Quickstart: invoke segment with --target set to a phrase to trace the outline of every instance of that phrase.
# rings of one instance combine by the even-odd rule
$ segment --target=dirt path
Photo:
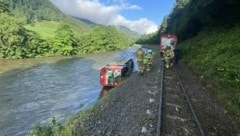
[[[79,123],[75,131],[74,131],[76,135],[93,136],[152,136],[156,135],[158,116],[159,102],[160,78],[161,72],[160,67],[161,63],[159,55],[155,55],[153,62],[153,67],[152,72],[146,73],[142,76],[134,73],[127,79],[120,86],[115,88],[114,92],[111,97],[111,101],[106,104],[99,105],[99,111],[96,113],[92,113],[90,117],[84,122]],[[184,79],[184,83],[186,86],[186,90],[191,90],[188,92],[189,96],[193,102],[193,106],[198,111],[199,119],[202,124],[202,126],[207,135],[213,135],[211,136],[220,135],[224,136],[229,135],[235,135],[240,134],[238,127],[234,121],[225,111],[222,107],[218,105],[201,83],[199,83],[198,79],[191,71],[186,68],[186,66],[180,63],[177,67],[181,72],[181,78]],[[85,130],[82,132],[83,128]]]

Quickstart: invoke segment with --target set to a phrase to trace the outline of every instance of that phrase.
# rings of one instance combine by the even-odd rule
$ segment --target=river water
[[[122,62],[125,60],[132,58],[136,62],[134,54],[136,47],[131,47],[128,49],[123,51],[103,53],[91,54],[79,57],[58,57],[34,59],[14,60],[0,60],[0,136],[23,136],[27,135],[28,131],[35,126],[36,123],[45,124],[51,123],[51,117],[56,117],[57,121],[63,122],[68,118],[79,112],[88,108],[94,104],[98,100],[101,89],[101,86],[99,82],[99,72],[101,67],[112,62]]]

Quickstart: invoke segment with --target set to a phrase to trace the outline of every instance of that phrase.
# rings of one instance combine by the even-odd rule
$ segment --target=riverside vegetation
[[[127,47],[131,44],[131,40],[123,33],[118,31],[114,26],[107,26],[97,25],[87,31],[88,30],[83,30],[75,29],[76,27],[73,23],[77,24],[75,19],[67,17],[73,21],[59,21],[62,18],[55,18],[58,14],[54,16],[51,13],[45,14],[42,12],[47,10],[39,10],[44,15],[50,15],[48,16],[40,16],[40,14],[26,16],[26,18],[21,18],[17,16],[16,11],[23,14],[25,13],[20,12],[17,3],[10,1],[13,7],[15,6],[14,10],[11,9],[8,3],[1,0],[0,3],[0,38],[0,58],[30,58],[46,56],[67,55],[73,55],[82,54],[105,51],[111,51],[123,49]],[[24,1],[21,4],[26,6],[30,4],[30,9],[39,7],[40,3],[35,1],[30,3],[26,3],[30,1]],[[63,18],[64,15],[60,14],[59,16]],[[24,10],[27,7],[22,6]],[[29,21],[32,24],[28,24]]]

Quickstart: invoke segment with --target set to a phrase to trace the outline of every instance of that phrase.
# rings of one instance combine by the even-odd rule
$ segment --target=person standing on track
[[[148,54],[146,56],[147,61],[146,68],[147,73],[148,72],[152,69],[152,65],[153,55],[152,50],[148,50]]]
[[[173,62],[174,54],[173,49],[169,46],[167,47],[166,48],[163,55],[164,60],[165,64],[165,67],[168,68],[172,67],[173,66]]]
[[[144,52],[141,46],[136,52],[137,53],[135,53],[137,57],[138,71],[141,75],[143,74],[144,70],[144,65],[143,61],[145,53]]]

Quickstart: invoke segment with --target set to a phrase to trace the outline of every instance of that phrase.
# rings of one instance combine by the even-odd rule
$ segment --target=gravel
[[[111,99],[107,102],[103,102],[98,105],[98,110],[93,113],[83,122],[79,122],[74,131],[75,135],[84,136],[153,136],[157,134],[157,125],[159,109],[160,81],[161,71],[160,67],[162,66],[159,54],[154,56],[153,63],[153,69],[149,72],[145,72],[144,75],[140,75],[136,72],[131,74],[121,85],[109,91],[113,91],[110,95]],[[239,127],[234,119],[226,113],[226,110],[222,106],[218,105],[214,97],[206,89],[201,83],[196,75],[189,70],[184,64],[180,63],[175,67],[180,71],[180,76],[183,80],[183,83],[186,87],[187,92],[193,104],[193,108],[197,111],[200,122],[206,134],[211,136],[220,135],[224,136],[231,135],[240,136]]]

